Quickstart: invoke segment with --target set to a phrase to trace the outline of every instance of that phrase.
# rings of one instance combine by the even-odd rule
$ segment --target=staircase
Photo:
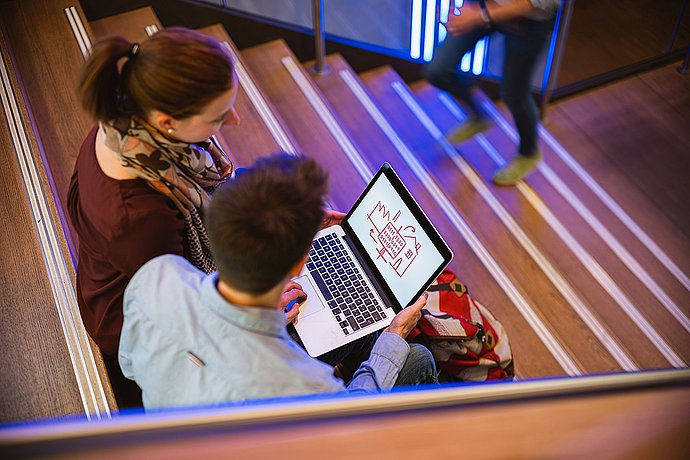
[[[690,360],[690,280],[690,243],[681,239],[672,252],[662,251],[663,229],[640,227],[588,172],[595,164],[580,165],[546,128],[541,128],[541,146],[546,160],[537,172],[514,188],[497,188],[490,183],[492,172],[516,152],[516,135],[505,109],[483,96],[483,104],[495,123],[490,130],[459,146],[450,145],[442,134],[464,118],[461,106],[423,81],[408,85],[388,66],[357,75],[340,55],[328,55],[329,73],[317,77],[309,72],[312,63],[300,63],[281,39],[239,51],[222,25],[200,29],[225,44],[234,56],[240,85],[236,106],[242,124],[223,128],[219,137],[238,166],[249,166],[258,157],[280,150],[315,158],[331,172],[330,205],[347,211],[383,161],[390,162],[456,254],[450,266],[468,286],[472,295],[490,308],[506,328],[512,344],[518,378],[570,376],[664,368],[685,368]],[[136,42],[163,28],[150,7],[88,23],[74,0],[35,0],[31,2],[8,1],[0,4],[4,119],[0,125],[3,228],[0,233],[3,324],[0,342],[4,349],[0,422],[75,414],[106,418],[115,407],[98,351],[83,331],[74,297],[74,239],[64,216],[66,191],[79,146],[91,124],[79,108],[74,89],[80,67],[94,40],[114,32]]]

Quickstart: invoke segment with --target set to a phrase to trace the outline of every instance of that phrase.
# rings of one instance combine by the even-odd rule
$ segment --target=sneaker
[[[477,134],[485,131],[489,128],[490,124],[485,118],[476,117],[467,120],[462,123],[457,125],[446,133],[446,138],[453,144],[457,144],[465,141],[471,138]]]
[[[514,158],[505,166],[496,172],[493,177],[494,184],[501,186],[510,186],[523,179],[535,169],[542,160],[543,158],[541,151],[537,151],[535,155],[531,157],[526,157],[519,155]]]

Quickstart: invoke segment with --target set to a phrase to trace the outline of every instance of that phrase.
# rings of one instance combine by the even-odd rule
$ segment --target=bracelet
[[[493,22],[488,12],[485,2],[480,2],[480,13],[482,21],[483,21],[486,28],[489,28],[493,26]]]

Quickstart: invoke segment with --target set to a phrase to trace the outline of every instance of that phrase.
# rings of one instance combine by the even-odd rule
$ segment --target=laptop
[[[300,307],[300,312],[293,324],[309,355],[316,357],[388,326],[396,314],[416,300],[451,261],[453,253],[389,164],[384,163],[344,219],[341,224],[321,230],[315,236],[305,267],[294,280],[301,285],[308,298]]]

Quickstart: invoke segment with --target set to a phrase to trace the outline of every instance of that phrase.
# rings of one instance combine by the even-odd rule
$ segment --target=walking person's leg
[[[450,130],[448,134],[449,141],[456,143],[468,139],[477,133],[486,129],[489,125],[484,112],[473,98],[471,93],[476,84],[472,75],[458,71],[458,66],[465,53],[473,48],[480,39],[490,33],[486,28],[460,35],[448,35],[444,42],[437,47],[432,61],[424,67],[424,76],[427,81],[436,87],[449,93],[461,102],[468,113],[467,120]]]
[[[538,145],[538,131],[539,115],[537,106],[533,98],[531,88],[531,82],[540,54],[549,40],[553,26],[553,21],[543,21],[523,20],[524,28],[521,34],[506,33],[503,80],[501,91],[502,99],[512,114],[520,140],[518,155],[494,175],[493,180],[497,185],[512,185],[526,176],[535,169],[542,158]]]

